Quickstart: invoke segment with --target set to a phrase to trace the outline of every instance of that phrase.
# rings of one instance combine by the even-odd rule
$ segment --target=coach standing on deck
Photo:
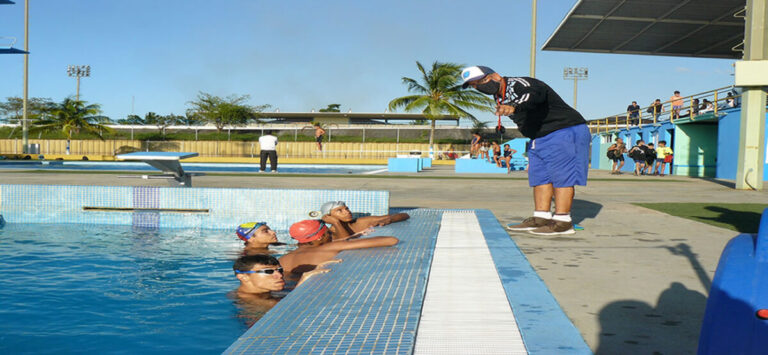
[[[488,67],[480,66],[472,66],[462,70],[463,87],[471,86],[482,93],[493,95],[497,102],[496,114],[510,117],[523,135],[531,139],[528,152],[529,158],[529,185],[533,188],[535,206],[533,216],[524,220],[521,224],[508,227],[512,231],[528,231],[533,234],[544,235],[573,234],[574,231],[570,213],[574,196],[574,185],[586,185],[588,172],[590,133],[585,120],[577,111],[565,103],[555,91],[542,81],[528,77],[503,77]],[[555,200],[555,214],[551,214],[551,201],[554,194]]]
[[[268,157],[269,159],[272,173],[277,173],[277,157],[276,146],[278,143],[278,138],[272,135],[272,131],[269,130],[264,133],[266,134],[259,138],[260,150],[260,172],[264,172],[266,168],[266,161]]]

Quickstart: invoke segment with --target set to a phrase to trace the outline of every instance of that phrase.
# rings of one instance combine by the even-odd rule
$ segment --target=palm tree
[[[54,105],[47,117],[38,121],[37,125],[33,127],[30,131],[62,131],[67,137],[67,148],[73,134],[82,131],[95,135],[103,140],[102,131],[111,132],[112,129],[104,125],[105,120],[105,116],[100,115],[101,112],[99,104],[86,105],[85,101],[74,100],[70,98],[66,98],[63,102]]]
[[[477,91],[462,88],[460,76],[462,66],[458,64],[434,62],[428,73],[421,63],[417,61],[417,66],[422,75],[421,82],[404,76],[401,81],[408,86],[408,91],[416,94],[397,98],[390,101],[388,108],[392,111],[401,107],[407,112],[420,111],[431,121],[431,128],[429,144],[431,156],[433,149],[435,126],[435,118],[447,114],[470,119],[474,122],[478,122],[476,118],[466,110],[492,111],[493,100]]]

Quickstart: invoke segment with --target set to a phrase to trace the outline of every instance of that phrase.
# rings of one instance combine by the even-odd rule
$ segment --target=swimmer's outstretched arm
[[[375,237],[351,240],[345,240],[347,241],[329,243],[316,247],[325,251],[340,251],[354,249],[358,249],[380,247],[384,247],[396,245],[399,241],[397,238],[387,236],[385,237]]]
[[[380,216],[374,216],[360,217],[358,220],[364,223],[369,224],[372,226],[384,226],[393,223],[397,222],[404,221],[411,217],[406,213],[399,213],[397,214],[388,215]]]

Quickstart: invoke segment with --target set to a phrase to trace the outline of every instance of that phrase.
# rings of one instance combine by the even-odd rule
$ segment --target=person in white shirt
[[[277,171],[277,163],[278,165],[276,147],[278,143],[278,139],[273,135],[271,131],[266,131],[264,135],[259,138],[260,150],[260,172],[264,172],[266,168],[266,161],[268,157],[270,161],[271,172],[276,173]]]

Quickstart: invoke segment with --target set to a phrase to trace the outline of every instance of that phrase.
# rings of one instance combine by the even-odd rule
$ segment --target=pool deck
[[[594,352],[607,354],[660,353],[693,354],[695,350],[708,287],[724,245],[736,232],[678,218],[632,205],[632,202],[721,202],[768,203],[768,192],[736,191],[720,183],[698,179],[673,176],[635,181],[632,176],[611,176],[603,171],[590,171],[590,177],[600,179],[590,181],[589,186],[577,189],[573,217],[586,229],[570,237],[544,238],[522,233],[510,234]],[[526,218],[532,209],[531,194],[523,173],[513,173],[508,178],[483,175],[463,175],[459,178],[448,168],[438,167],[410,178],[399,179],[362,177],[307,177],[284,174],[255,176],[207,176],[194,179],[197,187],[242,187],[389,190],[391,207],[407,207],[489,209],[502,225]],[[0,182],[7,184],[143,185],[162,186],[162,182],[117,179],[117,174],[95,174],[0,172]]]

